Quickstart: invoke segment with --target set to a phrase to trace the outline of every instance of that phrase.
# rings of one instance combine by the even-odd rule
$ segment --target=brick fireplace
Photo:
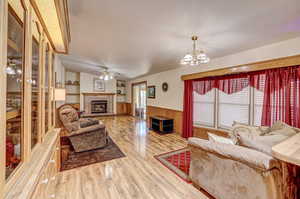
[[[115,104],[115,94],[113,93],[82,93],[83,99],[83,105],[84,115],[88,116],[97,115],[110,115],[114,114]]]

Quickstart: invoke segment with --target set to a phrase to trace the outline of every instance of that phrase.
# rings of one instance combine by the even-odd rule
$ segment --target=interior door
[[[146,109],[147,105],[146,100],[146,83],[139,83],[141,84],[137,84],[133,85],[133,114],[134,116],[145,120],[146,118]]]

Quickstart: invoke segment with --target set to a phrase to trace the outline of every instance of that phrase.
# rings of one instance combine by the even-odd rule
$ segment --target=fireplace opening
[[[91,101],[91,113],[107,113],[107,100],[93,100],[95,101]]]

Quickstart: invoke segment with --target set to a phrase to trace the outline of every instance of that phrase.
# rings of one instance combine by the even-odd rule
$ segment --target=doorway
[[[133,116],[140,118],[138,119],[146,120],[147,99],[146,91],[147,89],[147,82],[139,82],[141,83],[136,83],[132,84],[132,100]]]

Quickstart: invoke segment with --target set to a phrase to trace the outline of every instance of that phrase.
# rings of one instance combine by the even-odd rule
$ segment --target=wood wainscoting
[[[149,126],[150,122],[149,117],[152,116],[161,116],[174,119],[174,132],[181,134],[182,130],[182,126],[183,112],[178,110],[171,109],[153,106],[147,106],[147,122]],[[212,133],[219,136],[228,137],[228,133],[224,130],[219,129],[202,127],[198,127],[194,126],[193,129],[194,137],[198,137],[199,138],[208,140],[208,132]]]
[[[150,122],[149,117],[152,116],[161,116],[174,119],[174,132],[181,134],[182,130],[182,111],[175,110],[171,109],[164,108],[152,106],[147,106],[147,122],[149,127]]]
[[[193,133],[194,135],[192,136],[197,137],[203,139],[209,140],[208,139],[208,132],[212,133],[216,135],[224,137],[228,137],[228,132],[225,130],[217,129],[213,128],[203,127],[194,126],[193,129]]]

